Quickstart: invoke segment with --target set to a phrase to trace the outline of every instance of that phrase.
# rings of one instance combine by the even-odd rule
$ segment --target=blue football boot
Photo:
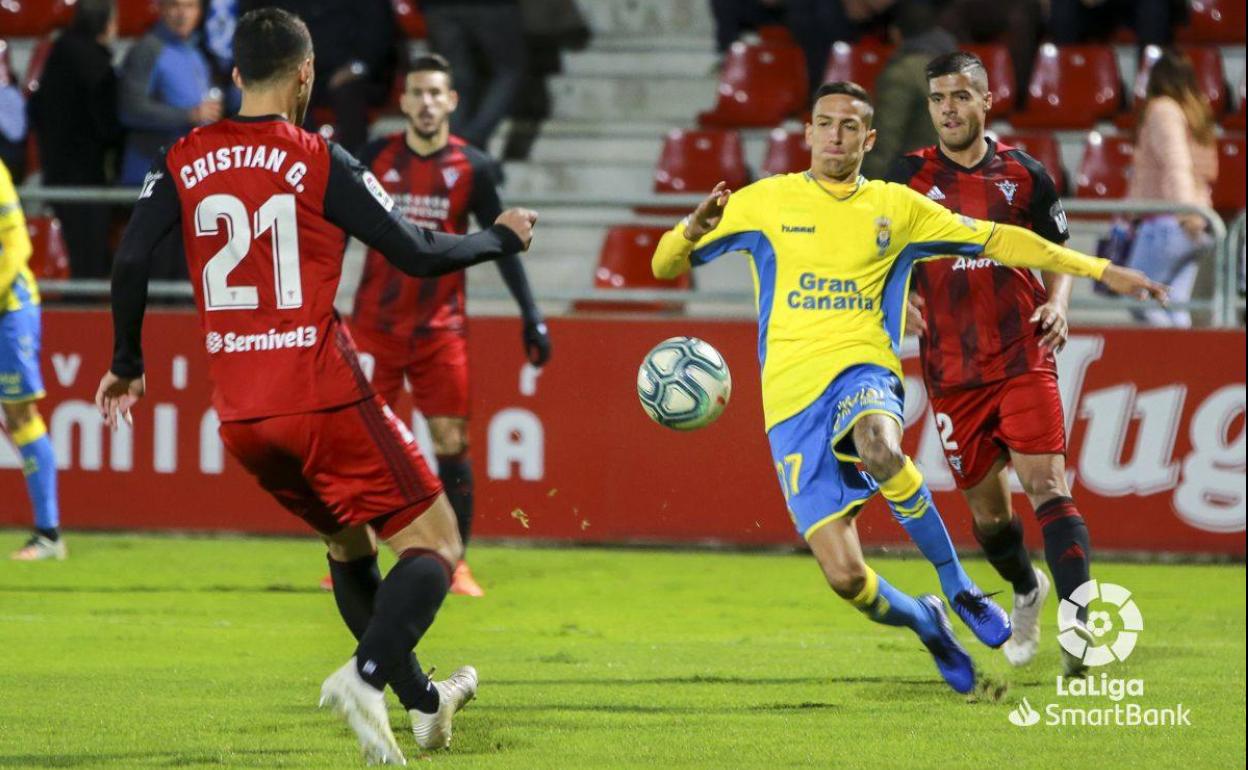
[[[1010,619],[1006,612],[990,598],[977,589],[961,591],[954,597],[951,603],[955,612],[966,624],[980,641],[991,648],[999,648],[1011,637],[1012,631]]]
[[[944,602],[937,596],[929,594],[919,597],[919,602],[929,614],[935,623],[938,633],[929,640],[924,640],[924,644],[932,654],[937,667],[942,676],[952,689],[963,694],[971,692],[975,687],[976,675],[972,659],[955,637],[945,609]]]

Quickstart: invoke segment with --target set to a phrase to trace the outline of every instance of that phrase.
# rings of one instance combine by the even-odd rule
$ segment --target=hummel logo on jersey
[[[458,170],[454,168],[445,168],[441,171],[448,190],[454,186],[460,176],[460,174]]]
[[[383,175],[383,181],[387,183],[394,183],[399,182],[401,178],[399,173],[396,169],[392,168]]]
[[[932,200],[944,200],[946,197],[938,186],[934,186],[927,192],[926,197]]]
[[[809,234],[813,234],[817,231],[815,225],[805,226],[791,226],[782,224],[782,233]]]
[[[1017,183],[1009,180],[998,182],[996,184],[1004,196],[1008,204],[1013,205],[1015,193],[1018,187]]]

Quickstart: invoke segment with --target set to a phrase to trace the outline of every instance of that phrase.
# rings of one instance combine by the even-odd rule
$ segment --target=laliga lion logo
[[[1091,580],[1076,588],[1069,600],[1063,599],[1058,607],[1059,642],[1062,648],[1091,667],[1102,666],[1117,660],[1123,661],[1132,653],[1143,625],[1141,613],[1126,588],[1112,583],[1101,583]],[[1109,611],[1098,610],[1089,612],[1086,628],[1098,644],[1090,644],[1077,630],[1077,612],[1098,599],[1117,608],[1117,623]],[[1106,643],[1098,643],[1115,630],[1116,624],[1118,628],[1116,636]]]
[[[209,332],[206,336],[205,343],[208,353],[215,354],[221,351],[223,346],[223,340],[222,335],[216,332]]]

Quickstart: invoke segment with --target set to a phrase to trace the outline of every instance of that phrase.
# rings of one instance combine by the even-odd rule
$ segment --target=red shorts
[[[392,536],[424,512],[442,490],[441,482],[431,473],[411,433],[378,395],[363,401],[330,410],[222,423],[219,431],[225,446],[281,505],[322,534],[332,534],[348,526],[370,523],[382,539]]]
[[[372,359],[371,381],[375,390],[390,404],[395,404],[403,388],[405,378],[410,389],[414,405],[424,416],[468,417],[469,410],[467,347],[466,335],[456,331],[434,331],[409,340],[399,339],[353,326],[351,331],[360,353]],[[368,371],[368,364],[366,360],[363,367]]]
[[[1048,372],[1030,372],[995,383],[930,398],[945,454],[960,489],[968,489],[983,480],[995,462],[1010,450],[1025,454],[1064,454],[1066,450],[1064,414],[1056,375]]]

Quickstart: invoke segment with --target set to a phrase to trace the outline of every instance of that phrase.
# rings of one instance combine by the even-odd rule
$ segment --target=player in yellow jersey
[[[37,401],[45,395],[40,368],[40,297],[33,274],[28,266],[32,248],[20,202],[7,168],[0,161],[0,406],[3,410],[5,431],[19,451],[34,513],[34,531],[26,544],[12,555],[12,559],[28,561],[66,558],[66,547],[60,535],[55,456],[45,424],[38,411]]]
[[[766,430],[789,511],[834,591],[878,623],[911,627],[932,653],[940,673],[954,690],[968,692],[975,686],[974,666],[952,633],[943,603],[937,596],[912,597],[894,588],[864,562],[853,518],[876,491],[882,491],[894,515],[938,573],[945,596],[982,642],[997,648],[1010,637],[1006,614],[974,586],[961,566],[920,472],[901,449],[903,393],[899,355],[911,269],[916,261],[952,256],[987,257],[1012,266],[1033,267],[1098,279],[1119,293],[1165,299],[1165,289],[1137,273],[1050,243],[1024,229],[961,217],[902,185],[866,180],[858,174],[862,159],[875,141],[869,97],[859,85],[840,82],[818,89],[806,138],[813,151],[810,171],[763,179],[733,194],[721,182],[691,215],[662,237],[653,259],[654,275],[668,279],[729,252],[747,252],[753,272],[759,318],[759,349]]]

